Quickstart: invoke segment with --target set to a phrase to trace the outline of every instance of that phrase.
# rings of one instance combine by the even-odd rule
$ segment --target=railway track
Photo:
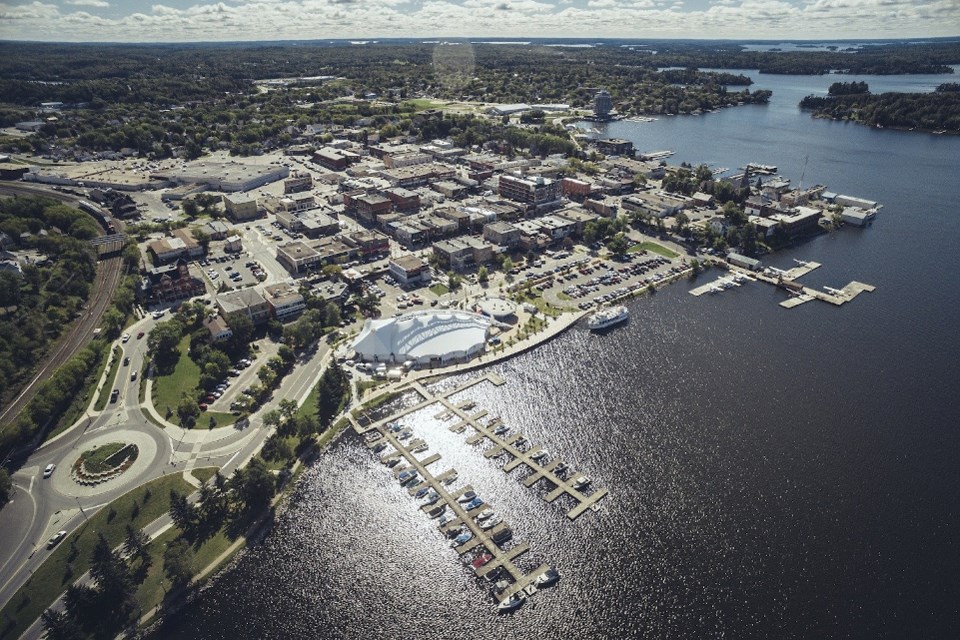
[[[92,297],[88,302],[87,313],[75,321],[68,331],[49,349],[33,377],[21,390],[19,394],[0,411],[0,426],[6,426],[13,422],[19,414],[35,396],[43,382],[60,366],[92,340],[95,331],[100,324],[104,313],[109,307],[122,275],[123,262],[121,256],[115,256],[99,262],[95,279],[91,287]],[[20,184],[0,183],[0,193],[9,193],[17,195],[41,195],[57,199],[75,206],[81,198],[75,196],[38,187],[28,187]]]

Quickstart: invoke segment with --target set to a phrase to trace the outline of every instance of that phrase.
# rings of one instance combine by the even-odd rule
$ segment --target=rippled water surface
[[[545,503],[545,484],[526,489],[520,469],[508,474],[474,447],[436,418],[441,407],[423,409],[404,420],[443,457],[431,470],[453,467],[514,527],[515,541],[532,547],[519,563],[528,569],[549,562],[564,576],[556,587],[538,594],[513,616],[496,616],[489,592],[373,454],[352,434],[341,439],[308,471],[270,535],[157,635],[183,638],[953,638],[960,636],[960,556],[956,541],[960,532],[960,445],[954,401],[960,390],[960,280],[954,258],[960,234],[956,172],[960,140],[812,121],[792,108],[798,96],[829,84],[829,78],[761,78],[783,99],[760,114],[764,129],[753,136],[747,107],[695,119],[663,119],[652,124],[617,123],[612,135],[634,139],[640,149],[674,148],[679,160],[696,160],[698,153],[730,167],[757,160],[801,171],[808,154],[807,179],[886,204],[873,228],[826,235],[767,261],[788,268],[795,256],[825,264],[804,279],[811,284],[841,286],[854,278],[878,286],[841,309],[813,302],[788,312],[776,306],[783,294],[757,283],[698,299],[685,293],[698,282],[683,282],[631,304],[631,323],[599,337],[578,326],[535,351],[491,367],[508,381],[500,388],[486,382],[458,395],[487,410],[610,490],[599,511],[568,521],[569,502]],[[445,389],[465,377],[439,383]]]

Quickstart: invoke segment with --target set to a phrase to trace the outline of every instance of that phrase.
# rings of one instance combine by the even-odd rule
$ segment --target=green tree
[[[241,511],[248,515],[257,513],[269,504],[276,491],[276,482],[274,476],[270,473],[262,459],[258,457],[252,460],[248,466],[234,474],[230,481],[242,506]]]
[[[486,266],[481,266],[478,271],[477,277],[479,284],[484,284],[488,283],[489,279],[489,275],[488,270]]]
[[[199,405],[195,395],[192,392],[184,391],[177,406],[177,413],[183,426],[192,426],[199,415],[200,411]]]
[[[0,507],[9,501],[13,486],[12,481],[6,469],[0,468]]]
[[[619,257],[625,255],[629,247],[629,242],[624,233],[618,233],[606,243],[607,249],[615,256]]]
[[[179,493],[171,489],[170,496],[170,503],[169,514],[175,525],[182,530],[187,531],[191,529],[195,523],[195,515],[193,507],[189,503],[186,496]]]
[[[168,544],[163,556],[164,568],[165,574],[175,586],[182,586],[187,584],[190,580],[192,576],[192,561],[193,553],[191,548],[187,541],[182,538],[177,538]]]
[[[179,356],[178,346],[183,334],[183,326],[175,320],[159,323],[150,333],[147,342],[149,350],[157,364],[162,367],[174,364]]]
[[[318,384],[317,419],[319,427],[325,430],[332,422],[334,417],[343,409],[349,396],[349,379],[339,364],[334,361],[324,372]]]

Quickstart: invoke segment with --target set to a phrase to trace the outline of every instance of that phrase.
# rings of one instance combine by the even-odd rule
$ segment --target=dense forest
[[[21,264],[22,273],[12,269],[0,270],[0,404],[7,402],[11,390],[18,388],[44,354],[49,344],[56,339],[85,304],[96,272],[96,255],[87,240],[98,235],[98,227],[89,215],[50,199],[36,198],[0,198],[0,230],[17,241],[21,247],[33,249],[46,258],[35,264]]]
[[[960,133],[960,92],[948,90],[950,85],[944,84],[931,93],[896,93],[870,94],[867,82],[853,83],[836,83],[830,87],[828,96],[809,95],[801,100],[800,108],[812,111],[814,116],[859,122],[871,126],[926,130],[940,132]]]

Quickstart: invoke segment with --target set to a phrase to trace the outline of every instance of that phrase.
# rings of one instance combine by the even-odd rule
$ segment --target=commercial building
[[[257,201],[255,197],[245,194],[233,194],[231,195],[223,195],[222,199],[227,216],[235,222],[243,222],[255,219],[260,216]]]
[[[277,247],[277,259],[292,275],[299,275],[311,269],[319,266],[321,262],[321,257],[319,253],[305,243],[297,241],[293,241]]]
[[[209,338],[211,342],[221,342],[229,339],[234,335],[226,320],[218,314],[212,317],[208,317],[203,323],[209,334]]]
[[[313,162],[323,167],[332,171],[342,171],[346,169],[348,165],[347,157],[332,149],[324,148],[314,152],[312,158]]]
[[[395,278],[402,286],[426,284],[431,280],[431,271],[429,266],[425,262],[415,255],[408,255],[389,260],[388,270],[391,276]]]
[[[264,297],[273,317],[280,321],[285,321],[294,318],[305,310],[305,300],[296,287],[288,283],[280,283],[264,287]]]
[[[442,267],[460,271],[472,266],[483,264],[493,259],[493,245],[473,237],[466,237],[440,241],[433,245],[433,251]]]
[[[508,222],[504,221],[497,221],[484,225],[483,230],[483,238],[496,245],[503,247],[512,247],[517,245],[520,240],[520,229]]]
[[[269,320],[270,310],[264,297],[254,288],[244,288],[239,290],[223,292],[217,295],[216,304],[221,314],[229,321],[234,315],[243,315],[247,317],[255,324],[260,324]]]
[[[160,302],[168,302],[203,295],[206,291],[203,281],[190,275],[187,260],[181,259],[174,264],[159,266],[146,271],[138,289],[138,295],[144,300],[152,300]]]
[[[152,174],[151,178],[165,179],[176,184],[203,184],[212,190],[227,192],[238,192],[249,191],[287,177],[290,169],[286,166],[266,165],[256,165],[241,163],[222,163],[202,162],[183,168]]]
[[[391,202],[394,210],[402,212],[414,212],[418,210],[421,204],[419,194],[402,187],[394,187],[383,192]]]
[[[756,271],[762,269],[762,264],[759,260],[736,253],[732,252],[727,255],[727,259],[731,264]]]
[[[312,176],[309,172],[303,171],[294,171],[289,177],[285,179],[283,183],[284,189],[284,194],[288,194],[306,191],[312,189],[313,183]]]
[[[600,152],[606,155],[634,156],[634,146],[631,141],[620,139],[612,138],[610,139],[601,139],[595,140],[595,145]]]
[[[500,176],[498,186],[499,195],[515,201],[523,203],[533,207],[540,208],[556,203],[560,198],[560,185],[557,181],[539,176],[529,179],[505,174]]]

